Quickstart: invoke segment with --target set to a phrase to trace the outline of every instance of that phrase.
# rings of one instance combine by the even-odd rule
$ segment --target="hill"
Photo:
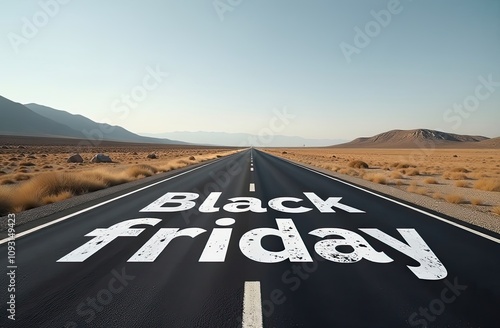
[[[475,145],[479,146],[488,145],[481,142],[487,142],[489,138],[481,136],[473,136],[448,133],[440,131],[425,129],[415,129],[413,130],[393,130],[370,137],[364,137],[358,138],[350,142],[338,145],[332,146],[338,148],[417,148],[424,147],[429,148],[430,145],[441,148],[449,147],[450,148]]]
[[[0,130],[1,134],[16,135],[45,136],[49,137],[58,136],[63,136],[71,138],[76,138],[82,135],[78,131],[67,126],[49,119],[36,113],[19,103],[14,102],[4,97],[0,96]]]
[[[500,149],[500,137],[495,137],[497,138],[493,138],[481,141],[478,145],[481,148]],[[477,144],[475,144],[471,146],[475,146]]]
[[[98,123],[84,116],[80,115],[72,114],[68,112],[37,104],[32,103],[24,105],[29,109],[38,114],[58,123],[68,126],[79,132],[78,138],[96,138],[102,134],[103,140],[124,142],[143,143],[179,144],[185,144],[185,142],[176,141],[163,138],[154,138],[141,136],[127,130],[120,126],[113,126],[103,123]]]

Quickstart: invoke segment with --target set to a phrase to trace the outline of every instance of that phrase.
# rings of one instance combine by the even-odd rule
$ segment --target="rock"
[[[67,161],[69,163],[83,163],[84,160],[83,159],[80,154],[75,154],[71,156],[70,156]]]
[[[282,154],[287,154],[287,152],[285,151],[283,151]]]
[[[138,155],[138,153],[136,152],[132,152],[131,155]]]
[[[193,161],[197,159],[193,156],[191,156],[190,155],[189,160]]]
[[[110,157],[104,154],[100,153],[99,153],[95,155],[94,156],[91,160],[92,163],[112,163],[112,161]]]
[[[151,153],[147,155],[147,158],[152,159],[157,159],[158,157],[155,153]]]
[[[26,149],[26,147],[21,145],[16,148],[20,149]]]

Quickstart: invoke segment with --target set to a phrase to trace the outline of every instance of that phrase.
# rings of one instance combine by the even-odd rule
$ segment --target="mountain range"
[[[0,96],[0,135],[81,139],[138,143],[169,144],[181,145],[188,144],[246,147],[252,146],[259,147],[322,147],[326,146],[342,148],[458,148],[500,148],[500,137],[491,139],[483,136],[462,135],[427,129],[401,130],[393,130],[370,137],[360,137],[350,142],[342,143],[346,140],[330,139],[309,139],[295,136],[273,135],[259,135],[244,133],[205,132],[170,132],[158,134],[148,134],[140,135],[127,130],[125,128],[96,122],[84,116],[72,114],[68,112],[33,103],[24,105]]]
[[[0,134],[6,135],[27,136],[35,136],[85,139],[141,143],[174,144],[185,144],[184,142],[160,138],[153,138],[138,135],[119,126],[113,126],[103,123],[99,123],[89,119],[81,115],[77,115],[64,111],[36,104],[28,104],[24,105],[0,96]]]
[[[251,146],[258,147],[322,147],[341,143],[347,141],[336,139],[314,139],[295,136],[275,135],[261,135],[245,133],[205,132],[207,131],[190,132],[182,131],[156,134],[141,133],[145,135],[158,138],[166,138],[180,140],[195,144],[200,144],[219,145],[241,147],[247,147]]]

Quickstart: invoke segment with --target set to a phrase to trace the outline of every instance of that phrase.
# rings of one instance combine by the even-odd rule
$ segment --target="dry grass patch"
[[[396,163],[391,164],[391,167],[394,167],[399,169],[408,168],[415,168],[416,166],[412,164],[406,163],[394,162]]]
[[[430,177],[425,179],[424,178],[424,183],[429,184],[438,184],[437,180],[434,178]]]
[[[444,196],[444,198],[447,202],[457,204],[461,204],[465,203],[465,199],[461,196],[456,194],[451,194]]]
[[[432,198],[439,200],[443,199],[445,197],[441,194],[443,193],[437,192],[436,192],[432,194]]]
[[[37,165],[31,162],[23,162],[18,165],[22,166],[26,166],[25,167],[31,166],[35,166]]]
[[[478,206],[479,205],[483,205],[483,201],[482,200],[477,198],[474,198],[471,200],[471,204],[474,205]]]
[[[359,168],[368,169],[369,167],[369,166],[366,162],[359,160],[355,160],[348,163],[348,166],[352,168],[356,168],[361,169]]]
[[[459,168],[454,168],[450,171],[453,172],[468,173],[470,173],[470,171],[465,168],[461,167],[457,167]]]
[[[461,181],[456,181],[455,184],[456,187],[467,188],[470,186],[468,182],[467,181],[463,181],[463,180]]]
[[[358,171],[354,169],[349,168],[339,169],[338,173],[348,175],[355,177],[359,177],[363,175],[363,173],[361,173]]]
[[[385,175],[381,173],[368,173],[363,176],[363,179],[379,184],[387,184],[387,179]]]
[[[407,189],[408,192],[415,193],[421,195],[426,195],[428,193],[428,189],[421,187],[416,186],[418,185],[412,184]]]
[[[146,164],[102,166],[92,164],[92,167],[79,168],[79,166],[61,166],[56,169],[46,163],[47,168],[52,168],[52,171],[27,174],[17,173],[3,176],[0,182],[0,214],[4,215],[8,213],[19,212],[47,204],[56,202],[70,198],[74,196],[103,189],[153,175],[159,172],[163,172],[182,167],[198,162],[233,153],[233,150],[222,154],[210,153],[188,160],[191,156],[182,157],[171,161],[160,162],[158,167]]]
[[[488,191],[496,191],[496,192],[500,191],[500,179],[482,179],[477,181],[474,185],[475,190],[476,189]]]
[[[405,174],[408,176],[415,176],[420,174],[419,170],[415,168],[410,168],[412,169],[406,170]]]
[[[391,178],[396,179],[402,179],[403,177],[401,173],[396,171],[395,171],[391,173]]]
[[[60,193],[55,195],[50,195],[42,197],[42,200],[41,200],[43,204],[49,204],[57,202],[71,198],[73,195],[71,191],[64,191]]]
[[[500,206],[499,206],[492,208],[491,212],[495,214],[500,215]]]
[[[456,172],[452,172],[448,171],[443,173],[443,178],[447,180],[463,180],[467,179],[467,177],[464,173]]]

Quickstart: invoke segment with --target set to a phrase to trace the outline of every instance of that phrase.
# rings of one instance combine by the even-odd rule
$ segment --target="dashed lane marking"
[[[262,306],[260,285],[260,281],[246,281],[244,286],[243,309],[242,328],[263,328],[262,313]]]

